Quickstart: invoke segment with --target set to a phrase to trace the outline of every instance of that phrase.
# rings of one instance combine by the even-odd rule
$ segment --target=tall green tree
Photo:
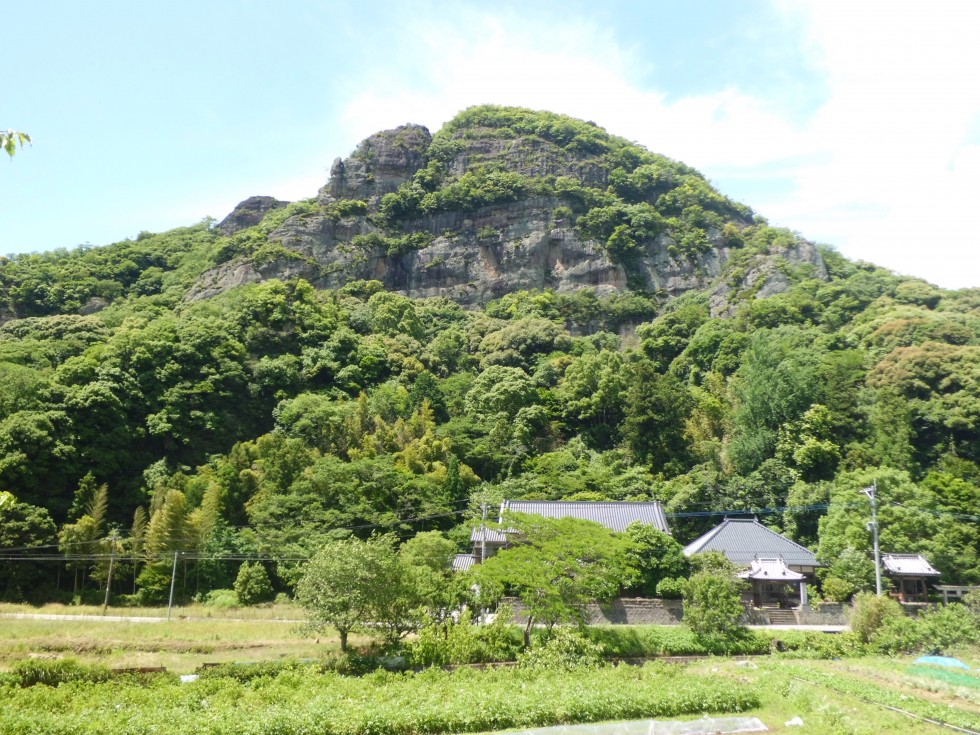
[[[653,597],[657,595],[657,585],[664,579],[673,579],[687,577],[690,571],[690,565],[687,558],[683,553],[683,546],[669,535],[648,524],[635,523],[626,528],[625,535],[634,545],[629,554],[630,562],[638,572],[638,578],[632,588],[644,596]]]
[[[629,552],[634,548],[629,540],[596,523],[573,518],[551,519],[533,515],[511,514],[503,520],[513,544],[475,568],[474,579],[490,593],[507,592],[518,596],[526,609],[527,618],[524,630],[525,647],[530,647],[530,633],[536,622],[551,626],[563,622],[584,623],[586,606],[591,602],[608,600],[616,596],[622,588],[632,583],[636,573],[630,562]]]
[[[339,635],[341,650],[346,653],[349,649],[349,637],[352,632],[377,632],[370,624],[378,620],[380,607],[391,599],[387,596],[398,571],[397,557],[390,538],[373,537],[365,541],[353,538],[324,543],[307,564],[296,589],[296,598],[307,611],[310,626],[316,630],[335,628]]]
[[[637,459],[652,466],[654,472],[669,476],[677,475],[689,467],[690,456],[688,444],[685,438],[685,422],[692,412],[694,405],[692,397],[686,386],[671,374],[659,374],[651,362],[641,359],[629,366],[629,386],[626,393],[625,419],[622,430],[624,441]]]
[[[45,574],[49,577],[54,570],[50,566],[46,567],[40,562],[33,562],[28,558],[34,553],[51,551],[57,540],[55,523],[46,509],[18,501],[10,492],[0,491],[0,553],[24,558],[0,562],[0,598],[14,600],[35,599],[45,587]]]

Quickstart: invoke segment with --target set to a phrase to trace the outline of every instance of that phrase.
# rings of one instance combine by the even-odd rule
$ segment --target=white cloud
[[[774,204],[769,214],[811,236],[834,242],[846,254],[953,287],[980,286],[980,262],[968,246],[977,244],[970,201],[980,189],[980,168],[967,134],[980,114],[980,45],[976,44],[980,19],[980,6],[964,3],[910,4],[837,3],[821,1],[805,6],[813,58],[827,74],[829,98],[803,132],[814,147],[832,154],[822,165],[804,168],[794,173],[798,188],[792,200]]]
[[[826,76],[827,96],[819,110],[803,123],[779,112],[779,100],[761,99],[730,89],[668,102],[662,92],[641,89],[634,72],[649,63],[638,49],[622,48],[608,31],[584,20],[537,19],[460,10],[449,20],[420,22],[405,29],[405,48],[392,49],[392,58],[404,60],[385,65],[385,76],[364,80],[361,93],[352,98],[343,113],[348,138],[354,142],[377,130],[408,122],[422,122],[434,130],[464,107],[488,102],[554,110],[595,121],[614,132],[699,168],[710,178],[769,181],[777,174],[791,183],[779,196],[769,194],[746,202],[773,221],[839,247],[842,253],[954,287],[980,285],[980,258],[968,264],[968,244],[976,244],[971,207],[980,182],[977,148],[966,138],[980,111],[980,6],[970,2],[937,4],[820,2],[786,5],[786,12],[801,14],[808,32],[806,51]]]

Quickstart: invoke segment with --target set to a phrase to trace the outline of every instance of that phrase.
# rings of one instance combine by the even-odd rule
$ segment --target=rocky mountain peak
[[[425,155],[433,138],[425,126],[409,124],[374,134],[360,143],[347,160],[335,159],[331,168],[329,182],[319,191],[318,200],[323,206],[342,199],[371,200],[395,191],[410,179],[425,164]]]
[[[771,228],[747,207],[723,197],[696,170],[610,134],[594,124],[547,112],[491,106],[466,109],[434,135],[422,125],[405,125],[367,137],[346,160],[337,159],[317,197],[263,222],[261,235],[281,250],[264,246],[258,259],[248,249],[204,275],[187,298],[205,298],[240,284],[276,278],[304,277],[319,288],[335,288],[355,280],[380,280],[389,290],[415,297],[444,296],[465,304],[483,304],[517,290],[548,289],[567,293],[590,287],[600,295],[634,290],[668,299],[696,289],[710,290],[714,314],[733,314],[738,301],[781,293],[800,277],[827,278],[819,250],[798,236]],[[223,223],[253,221],[264,206],[277,206],[255,197],[242,203]]]

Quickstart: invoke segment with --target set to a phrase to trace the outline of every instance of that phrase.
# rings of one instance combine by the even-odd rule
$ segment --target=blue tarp
[[[960,668],[970,670],[970,666],[966,664],[958,659],[952,657],[936,656],[923,656],[917,659],[915,663],[929,664],[954,668]]]

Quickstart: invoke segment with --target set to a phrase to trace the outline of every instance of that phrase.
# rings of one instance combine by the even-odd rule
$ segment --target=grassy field
[[[664,692],[682,703],[704,682],[714,682],[737,710],[739,701],[755,701],[748,713],[758,717],[774,732],[848,735],[951,732],[879,707],[882,703],[980,732],[980,650],[961,650],[960,655],[974,670],[960,671],[916,664],[913,658],[868,657],[815,661],[787,657],[713,658],[662,667],[650,674]],[[165,667],[172,673],[190,673],[203,663],[272,661],[280,659],[316,659],[337,651],[337,640],[331,636],[309,637],[298,630],[298,610],[286,607],[243,610],[179,608],[170,622],[127,622],[74,618],[57,620],[15,619],[9,615],[30,613],[99,615],[100,609],[0,607],[0,670],[9,671],[15,663],[31,657],[68,658],[115,667]],[[116,682],[101,685],[71,684],[62,696],[42,686],[7,690],[13,705],[48,709],[53,724],[64,710],[66,733],[86,716],[102,694],[124,690],[133,708],[146,718],[157,701],[169,701],[172,708],[160,716],[181,719],[191,728],[203,727],[182,707],[197,707],[202,702],[247,702],[257,725],[249,731],[266,732],[259,726],[267,717],[286,727],[277,703],[294,698],[302,712],[308,699],[332,713],[327,690],[336,690],[339,680],[312,674],[299,676],[294,673],[257,682],[220,684],[200,682],[200,690],[167,677],[154,685],[152,695]],[[479,731],[481,719],[454,714],[453,692],[481,691],[487,685],[520,689],[555,686],[563,697],[574,678],[528,681],[515,672],[499,672],[483,683],[474,683],[475,672],[461,672],[457,679],[413,683],[413,677],[393,674],[365,679],[368,689],[349,694],[362,703],[358,712],[397,696],[419,704],[404,732],[437,733],[442,725],[456,732]],[[606,709],[589,710],[577,699],[567,704],[535,712],[535,723],[600,720]],[[0,715],[0,732],[28,732],[12,720]],[[692,718],[697,702],[672,709],[677,719]],[[359,726],[346,714],[343,726],[314,731],[341,733]],[[411,695],[412,687],[424,685],[429,697]],[[784,725],[796,716],[805,722],[804,728]],[[516,715],[502,716],[501,722],[522,722]],[[160,611],[153,610],[136,617],[160,617]],[[394,717],[379,708],[378,718]],[[210,726],[195,731],[211,732]]]
[[[7,669],[15,661],[29,656],[70,657],[84,663],[101,663],[115,668],[164,667],[176,673],[190,673],[202,664],[238,661],[261,661],[286,657],[301,658],[315,657],[340,649],[337,639],[329,635],[309,636],[299,630],[300,610],[289,605],[264,608],[217,609],[198,606],[175,608],[171,620],[151,621],[166,616],[166,609],[109,609],[109,616],[128,615],[133,621],[101,620],[101,608],[71,607],[48,605],[41,608],[0,604],[0,669]],[[72,619],[19,619],[10,616],[30,614],[68,616]]]

